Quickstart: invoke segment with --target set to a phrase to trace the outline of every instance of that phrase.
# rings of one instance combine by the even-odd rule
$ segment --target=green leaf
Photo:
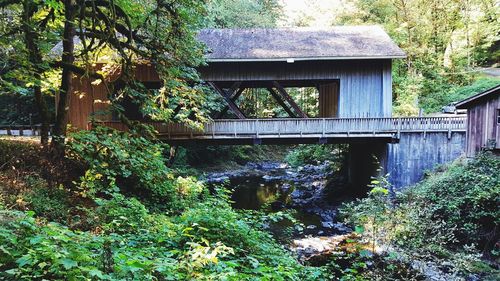
[[[16,264],[17,263],[19,267],[22,267],[28,264],[31,264],[32,260],[31,262],[31,257],[29,255],[25,255],[20,258],[16,260]]]
[[[71,259],[66,258],[62,260],[61,263],[66,270],[70,269],[77,266],[78,264],[77,262]]]
[[[359,234],[363,234],[364,232],[365,231],[363,226],[355,226],[355,233]]]
[[[93,277],[97,277],[101,279],[105,278],[104,277],[104,276],[100,270],[96,269],[93,269],[89,271],[89,275]]]

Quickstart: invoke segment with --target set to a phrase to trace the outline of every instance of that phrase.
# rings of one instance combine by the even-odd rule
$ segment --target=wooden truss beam
[[[224,91],[220,88],[214,83],[212,82],[208,82],[209,85],[218,93],[223,97],[231,111],[236,115],[238,119],[244,119],[246,118],[242,111],[241,111],[231,98],[232,93],[228,93]]]
[[[273,81],[273,86],[277,89],[280,94],[290,105],[298,115],[301,118],[308,118],[307,114],[304,113],[300,108],[293,100],[283,87],[276,81]]]
[[[241,95],[246,88],[240,88],[230,96],[230,99],[235,103],[236,101]],[[229,106],[226,105],[221,111],[216,114],[214,118],[217,119],[222,118],[227,111],[229,110]]]
[[[293,118],[297,117],[293,112],[286,104],[280,96],[275,90],[271,88],[267,88],[267,89],[282,108],[287,112],[289,116]]]

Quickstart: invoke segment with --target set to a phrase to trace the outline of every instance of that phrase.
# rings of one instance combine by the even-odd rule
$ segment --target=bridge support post
[[[379,168],[384,168],[387,160],[387,143],[377,142],[371,143],[353,143],[349,144],[349,148],[347,162],[348,166],[347,167],[348,179],[349,183],[355,190],[357,194],[362,195],[366,194],[366,188],[371,182],[372,177],[377,176],[381,173],[384,173],[384,169],[380,170]]]

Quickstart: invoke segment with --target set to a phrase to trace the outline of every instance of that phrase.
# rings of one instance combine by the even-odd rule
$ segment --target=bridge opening
[[[240,97],[235,99],[235,103],[244,114],[246,118],[253,119],[282,118],[287,118],[298,117],[291,106],[278,95],[276,91],[262,88],[245,88]],[[292,87],[284,89],[301,110],[310,118],[315,118],[319,116],[319,92],[317,88],[313,87]],[[234,119],[239,118],[231,111],[227,111],[222,115],[218,115],[215,112],[212,116],[220,117],[220,119]]]
[[[207,82],[226,104],[221,110],[212,114],[214,119],[234,118],[239,119],[272,118],[307,118],[330,117],[338,117],[338,111],[339,89],[340,81],[335,79],[330,79],[326,80],[289,80],[257,81],[227,81]]]

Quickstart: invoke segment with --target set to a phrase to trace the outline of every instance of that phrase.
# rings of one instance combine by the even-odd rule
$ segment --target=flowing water
[[[325,188],[328,179],[335,175],[327,163],[315,166],[309,165],[298,168],[292,168],[280,163],[261,163],[257,164],[250,164],[239,170],[222,173],[216,173],[209,175],[207,182],[214,184],[225,182],[227,187],[233,190],[232,197],[234,209],[261,210],[268,213],[279,211],[290,211],[295,221],[285,220],[270,224],[268,230],[272,232],[280,242],[295,250],[300,255],[314,254],[330,249],[333,240],[337,244],[338,237],[350,232],[351,230],[343,224],[337,221],[337,205],[327,200]]]

